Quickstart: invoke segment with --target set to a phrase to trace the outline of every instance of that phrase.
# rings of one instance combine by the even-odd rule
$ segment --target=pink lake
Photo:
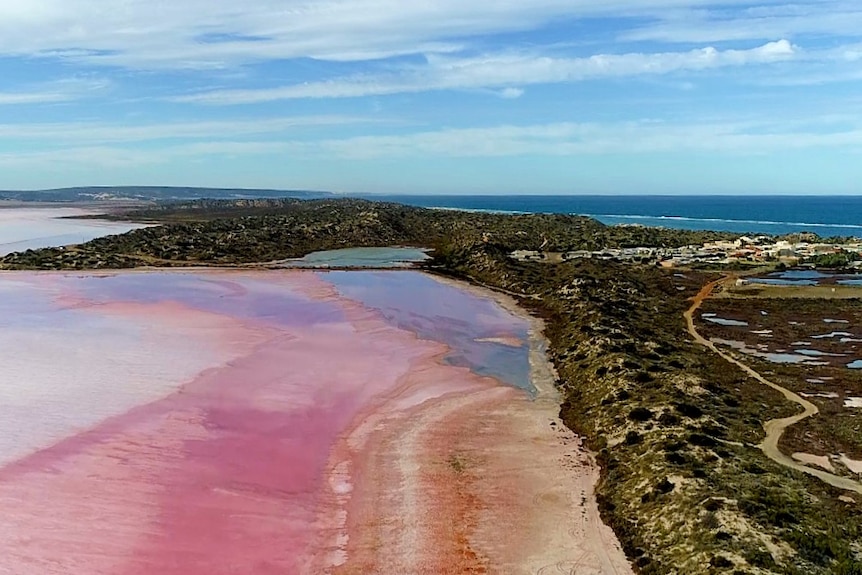
[[[124,233],[147,225],[94,219],[73,219],[83,216],[95,215],[99,212],[79,208],[61,207],[28,207],[24,206],[6,207],[0,201],[0,256],[15,252],[50,247],[78,244],[103,236]]]
[[[336,567],[346,561],[345,503],[359,478],[347,462],[333,469],[333,452],[349,433],[356,439],[356,422],[369,421],[380,406],[403,411],[405,418],[425,402],[475,390],[507,387],[520,396],[529,391],[527,323],[488,300],[418,272],[199,271],[101,274],[2,273],[0,281],[0,572],[20,574],[291,574],[320,572],[321,564]]]

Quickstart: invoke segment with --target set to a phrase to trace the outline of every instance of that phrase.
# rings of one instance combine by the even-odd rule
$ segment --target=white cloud
[[[108,81],[71,78],[35,86],[31,86],[29,90],[9,91],[0,91],[0,106],[7,105],[24,105],[67,102],[79,99],[102,91],[110,85]]]
[[[499,93],[500,97],[507,99],[517,99],[521,97],[525,92],[523,89],[519,88],[508,87],[503,89]]]
[[[778,37],[795,38],[802,36],[832,36],[859,37],[862,30],[862,9],[856,0],[820,0],[816,2],[762,4],[740,9],[729,9],[725,6],[703,9],[669,10],[647,24],[622,33],[621,38],[630,41],[649,41],[695,43],[769,39]]]
[[[0,166],[9,167],[31,167],[35,169],[43,168],[47,165],[55,165],[62,164],[64,167],[87,171],[96,168],[119,168],[124,169],[161,163],[168,157],[160,153],[114,147],[100,146],[95,146],[21,152],[12,152],[0,153]]]
[[[854,44],[840,45],[801,52],[794,60],[794,65],[792,69],[772,69],[764,70],[755,77],[746,79],[748,85],[777,87],[808,86],[859,81],[862,77],[862,69],[858,64],[858,59],[862,58],[862,45],[855,43]]]
[[[399,158],[441,158],[512,157],[528,155],[560,158],[612,154],[634,155],[697,152],[729,156],[767,155],[778,152],[820,148],[840,149],[846,152],[862,151],[862,125],[855,116],[825,117],[791,123],[774,120],[741,122],[731,118],[702,123],[670,123],[652,120],[612,123],[560,123],[444,129],[394,135],[375,135],[307,141],[292,139],[273,141],[241,141],[214,138],[210,141],[180,143],[153,150],[121,145],[109,146],[89,145],[31,152],[11,152],[0,155],[0,166],[37,166],[51,163],[82,167],[106,167],[127,168],[171,163],[182,157],[189,160],[216,161],[221,158],[288,155],[294,158],[363,161]]]
[[[0,5],[0,53],[28,55],[46,53],[84,61],[134,67],[217,67],[252,61],[306,57],[340,60],[371,59],[390,55],[450,50],[449,39],[497,31],[528,29],[571,11],[568,0],[538,0],[532,2],[477,0],[437,0],[433,2],[404,2],[400,0],[260,0],[242,3],[231,0],[184,0],[180,2],[129,0],[108,9],[103,0],[1,0]]]
[[[764,154],[785,150],[827,147],[862,148],[862,125],[851,124],[833,132],[819,132],[780,123],[741,122],[729,120],[724,122],[679,124],[651,121],[606,124],[584,123],[560,123],[524,126],[499,126],[486,128],[450,129],[391,136],[367,136],[296,145],[307,152],[359,159],[438,156],[449,157],[499,157],[525,155],[541,155],[554,157],[605,154],[643,154],[698,151],[731,154]]]
[[[365,60],[405,54],[444,53],[460,48],[467,39],[490,34],[534,30],[570,19],[598,16],[623,18],[635,16],[657,19],[669,11],[712,5],[711,0],[569,0],[439,0],[416,2],[397,0],[256,0],[250,3],[233,0],[127,0],[109,5],[103,0],[0,0],[0,55],[40,55],[133,68],[217,68],[258,61],[307,57],[332,60]],[[723,0],[723,6],[745,6],[748,0]],[[783,4],[777,0],[761,0],[766,5]]]
[[[298,149],[302,144],[285,142],[257,141],[245,142],[216,140],[208,142],[197,142],[173,145],[155,149],[143,149],[131,146],[101,145],[91,145],[29,151],[0,153],[0,166],[37,168],[46,165],[62,165],[86,172],[95,168],[116,168],[123,169],[172,163],[179,158],[190,160],[218,161],[239,156],[268,155]]]
[[[680,71],[693,71],[725,67],[772,63],[792,59],[799,51],[788,40],[780,40],[747,50],[719,50],[713,47],[679,52],[651,53],[602,54],[581,58],[559,58],[529,54],[505,54],[466,58],[435,56],[429,57],[427,66],[407,68],[397,73],[354,76],[266,89],[228,90],[213,91],[174,98],[174,101],[222,105],[243,104],[302,98],[344,98],[451,89],[500,88],[505,96],[518,94],[514,86],[581,81],[596,78],[667,74]]]
[[[198,139],[221,138],[228,134],[233,137],[288,134],[304,127],[322,127],[374,122],[380,124],[382,120],[340,115],[322,115],[266,118],[262,119],[178,122],[131,125],[127,123],[46,123],[0,124],[0,141],[7,139],[15,141],[38,140],[49,142],[61,141],[94,144],[149,141],[173,139]]]
[[[52,103],[68,101],[72,99],[71,95],[54,92],[0,92],[0,105],[20,105],[44,103]]]

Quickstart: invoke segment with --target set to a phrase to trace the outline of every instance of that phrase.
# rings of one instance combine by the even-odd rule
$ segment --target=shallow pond
[[[397,247],[387,247],[375,248],[352,248],[315,252],[298,259],[285,260],[278,263],[283,266],[290,268],[379,268],[410,267],[414,264],[430,259],[429,250],[413,248]]]
[[[762,277],[754,277],[748,278],[748,282],[770,285],[817,285],[820,280],[830,276],[814,270],[787,270],[780,272],[774,272]]]
[[[801,270],[793,269],[780,272],[774,272],[764,276],[747,278],[748,283],[770,285],[805,286],[815,286],[828,281],[835,281],[835,283],[842,285],[862,285],[862,278],[858,274],[854,274],[823,272],[816,270]]]
[[[774,352],[765,351],[761,348],[753,348],[748,346],[745,342],[718,338],[713,338],[712,341],[718,345],[723,345],[737,350],[748,355],[765,359],[774,363],[807,365],[811,366],[828,365],[828,363],[811,361],[815,357],[833,355],[815,350],[803,349],[794,350],[793,353],[789,353],[780,351]]]
[[[799,349],[794,351],[795,353],[808,356],[817,357],[842,357],[846,354],[839,354],[829,353],[814,349]]]
[[[746,327],[749,325],[748,322],[739,320],[717,317],[713,315],[704,314],[701,316],[705,321],[719,325],[731,327]]]

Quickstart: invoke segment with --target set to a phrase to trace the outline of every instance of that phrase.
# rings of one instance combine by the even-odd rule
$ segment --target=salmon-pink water
[[[408,415],[424,402],[478,389],[528,385],[527,323],[487,300],[417,272],[352,272],[348,275],[300,271],[199,271],[163,273],[75,274],[0,273],[0,525],[0,572],[20,574],[308,574],[344,563],[348,545],[343,513],[354,485],[362,480],[360,464],[332,470],[335,448],[348,437],[361,437],[356,422],[371,422],[379,405]]]

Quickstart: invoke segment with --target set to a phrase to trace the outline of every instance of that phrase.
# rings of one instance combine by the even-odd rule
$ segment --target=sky
[[[164,185],[278,188],[370,193],[513,194],[850,194],[862,191],[862,6],[858,0],[727,0],[723,2],[687,0],[223,0],[0,0],[0,189],[38,189],[83,185]]]

